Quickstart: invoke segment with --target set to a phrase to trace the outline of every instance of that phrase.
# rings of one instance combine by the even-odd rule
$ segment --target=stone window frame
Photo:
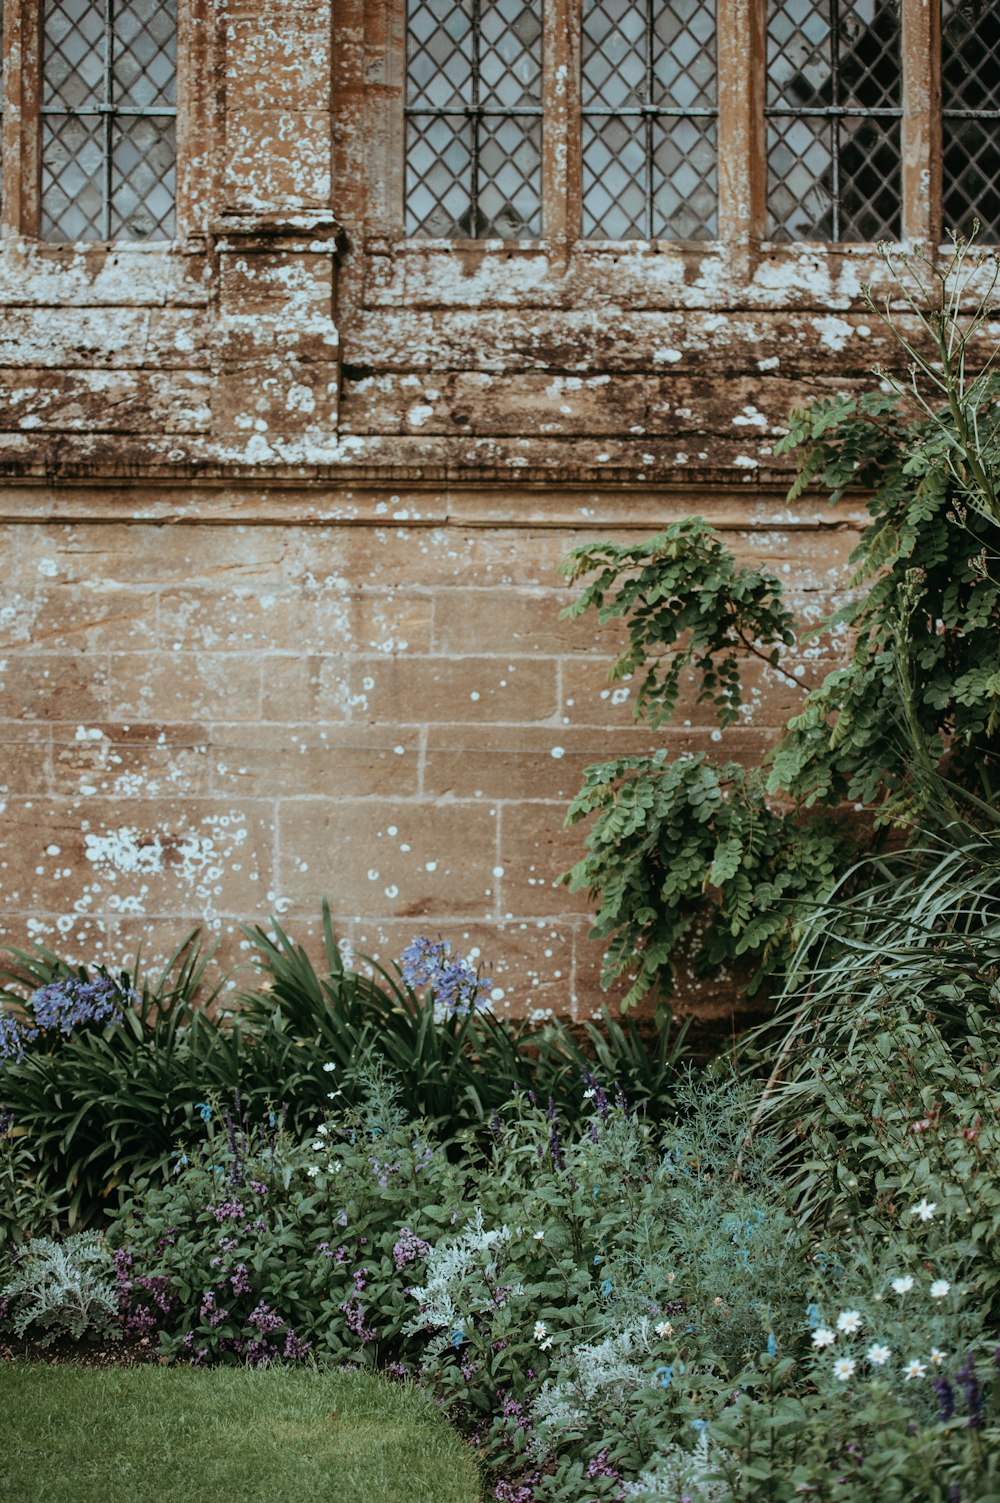
[[[337,210],[364,265],[365,300],[383,306],[480,306],[495,300],[491,289],[504,289],[501,300],[506,306],[585,306],[606,301],[610,266],[628,270],[633,306],[677,306],[678,294],[701,277],[710,304],[725,303],[754,285],[768,287],[771,303],[780,302],[783,283],[790,303],[803,298],[803,288],[792,284],[804,266],[818,270],[809,285],[832,292],[837,282],[881,281],[882,267],[871,245],[848,242],[768,242],[765,97],[766,0],[717,0],[718,54],[718,239],[714,241],[585,241],[575,230],[580,223],[579,0],[543,0],[545,67],[543,87],[543,237],[537,241],[407,238],[403,232],[406,0],[343,0],[340,38],[335,34],[335,182],[351,186],[337,197]],[[901,134],[902,244],[941,245],[940,6],[921,0],[900,0],[903,91]],[[466,293],[456,286],[455,261],[461,260]],[[521,275],[511,268],[531,262]]]
[[[175,236],[172,241],[90,240],[68,244],[41,241],[40,162],[41,33],[43,0],[0,0],[3,14],[3,107],[2,116],[3,180],[0,198],[0,233],[5,250],[15,247],[56,265],[85,255],[89,264],[122,253],[162,258],[177,251],[202,252],[206,249],[205,227],[216,202],[215,182],[218,134],[217,105],[212,84],[218,65],[218,41],[212,0],[178,0],[176,143],[177,165]]]

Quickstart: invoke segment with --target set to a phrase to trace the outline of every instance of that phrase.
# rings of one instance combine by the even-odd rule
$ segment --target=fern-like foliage
[[[794,642],[792,617],[782,601],[780,581],[765,569],[740,567],[711,528],[699,516],[679,521],[648,542],[624,547],[607,542],[581,547],[570,553],[559,570],[572,582],[590,574],[595,576],[560,617],[574,619],[594,607],[602,623],[621,618],[627,622],[628,645],[612,666],[612,681],[642,673],[635,700],[635,713],[657,728],[672,717],[684,675],[693,670],[699,680],[696,703],[711,702],[719,724],[724,727],[737,721],[742,700],[740,665],[750,654],[777,666],[782,648]]]
[[[607,942],[601,983],[607,988],[625,974],[631,982],[622,1004],[626,1009],[655,988],[664,999],[673,995],[677,956],[682,953],[696,976],[738,964],[753,992],[768,969],[789,955],[796,939],[795,902],[802,897],[832,889],[844,838],[833,823],[815,821],[803,829],[790,811],[775,811],[766,804],[763,774],[734,762],[714,765],[702,754],[670,760],[663,749],[650,757],[624,758],[590,768],[568,814],[570,825],[595,815],[584,858],[562,879],[572,890],[586,889],[600,900],[592,935]]]

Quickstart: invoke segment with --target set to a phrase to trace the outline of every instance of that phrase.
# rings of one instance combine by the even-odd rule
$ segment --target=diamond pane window
[[[406,180],[406,234],[446,238],[533,238],[541,234],[542,102],[542,4],[508,0],[409,0],[407,15]]]
[[[42,95],[41,234],[49,242],[100,240],[164,240],[174,234],[176,75],[176,0],[43,0]]]
[[[996,0],[944,0],[942,21],[943,215],[944,227],[968,234],[974,218],[980,221],[983,241],[1000,242],[1000,3]]]
[[[716,17],[714,0],[583,0],[581,75],[583,232],[586,237],[604,239],[712,239],[717,234]]]
[[[900,129],[902,98],[899,0],[768,0],[767,77],[768,234],[774,240],[868,241],[899,236],[901,215],[901,162]]]

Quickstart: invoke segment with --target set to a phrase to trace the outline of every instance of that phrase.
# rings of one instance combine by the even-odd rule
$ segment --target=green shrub
[[[230,1092],[239,1085],[239,1038],[224,1032],[206,1011],[216,992],[205,985],[206,958],[193,934],[178,947],[158,978],[140,977],[137,969],[114,978],[101,968],[71,967],[40,945],[31,953],[8,951],[0,1016],[0,1107],[5,1113],[4,1153],[17,1155],[17,1166],[8,1170],[37,1195],[40,1213],[75,1224],[91,1222],[116,1200],[122,1186],[138,1176],[166,1172],[177,1139],[191,1132],[200,1101],[213,1091]]]

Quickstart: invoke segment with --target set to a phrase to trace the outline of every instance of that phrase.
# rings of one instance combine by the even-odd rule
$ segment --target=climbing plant
[[[894,336],[906,361],[901,374],[878,370],[879,390],[820,401],[795,412],[776,452],[797,454],[797,473],[788,500],[820,487],[836,503],[850,487],[864,494],[870,519],[853,554],[850,600],[811,634],[814,646],[842,639],[850,643],[847,659],[807,693],[762,768],[688,752],[617,759],[588,769],[566,823],[592,819],[584,855],[561,880],[573,890],[588,890],[598,904],[592,936],[606,942],[603,985],[628,977],[624,1008],[651,992],[669,1001],[681,960],[701,977],[736,965],[750,993],[787,967],[805,915],[826,898],[853,853],[894,827],[904,832],[994,803],[1000,778],[1000,380],[994,369],[996,264],[957,238],[946,264],[881,251],[896,280],[893,300],[880,301],[866,288],[865,303]],[[628,639],[609,676],[639,678],[635,713],[657,729],[674,717],[682,684],[693,682],[696,702],[710,704],[721,741],[744,709],[742,670],[754,656],[797,683],[787,668],[799,645],[779,580],[765,569],[740,565],[702,518],[691,518],[636,546],[602,543],[573,550],[561,567],[570,582],[588,581],[564,616],[596,610],[601,621],[623,620]]]

